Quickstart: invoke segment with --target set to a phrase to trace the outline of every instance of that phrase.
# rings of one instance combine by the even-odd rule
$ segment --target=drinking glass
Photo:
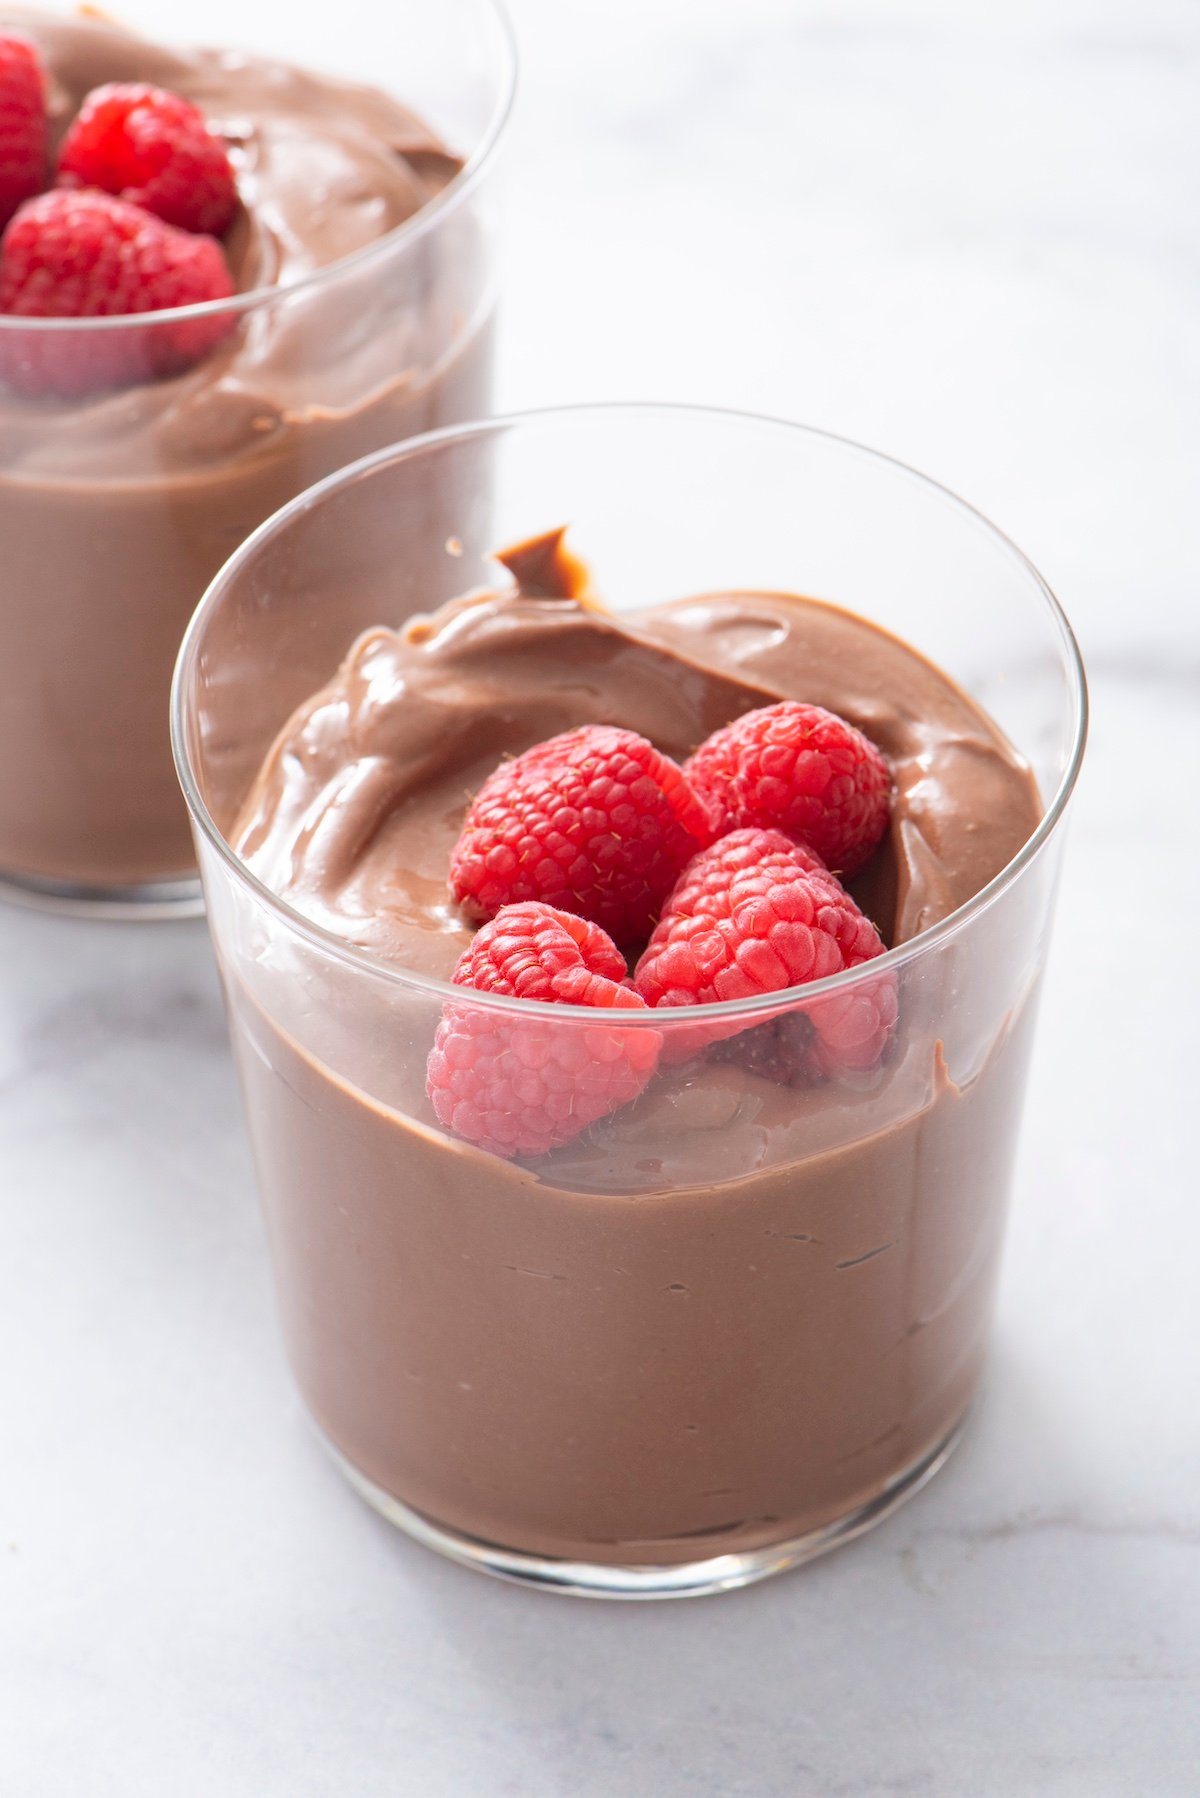
[[[0,891],[27,902],[101,915],[170,916],[201,909],[191,836],[171,761],[167,713],[171,672],[184,629],[206,586],[236,546],[270,515],[322,476],[394,440],[488,411],[496,260],[497,157],[515,78],[511,37],[494,0],[403,0],[388,12],[385,32],[365,0],[346,0],[333,35],[325,11],[290,13],[286,58],[328,76],[383,88],[414,113],[412,154],[436,158],[429,132],[463,165],[431,202],[377,241],[287,285],[259,287],[228,300],[133,317],[37,320],[0,315],[0,659],[6,675],[0,718]],[[147,377],[114,391],[72,395],[70,370],[98,350],[147,368]],[[205,39],[278,56],[280,45],[254,41],[244,6],[218,0],[204,10]],[[193,368],[156,380],[183,331],[221,339]],[[163,9],[146,1],[122,7],[122,23],[162,44]],[[313,192],[312,205],[328,213],[338,202]],[[121,78],[121,68],[97,68],[97,79]]]
[[[875,1524],[940,1468],[963,1426],[984,1362],[1030,1047],[1068,806],[1083,749],[1086,703],[1081,661],[1064,615],[1030,562],[985,519],[942,487],[874,452],[796,425],[700,410],[630,406],[571,409],[437,433],[359,462],[290,504],[238,550],[207,592],[181,650],[173,697],[174,750],[195,833],[269,1233],[284,1332],[299,1388],[328,1448],[359,1493],[418,1540],[490,1573],[560,1590],[633,1598],[697,1593],[738,1586],[803,1561]],[[1045,812],[1019,854],[966,905],[874,962],[810,986],[711,1008],[616,1014],[628,1046],[659,1038],[663,1068],[635,1103],[540,1159],[506,1161],[447,1134],[426,1095],[425,1065],[446,1008],[479,1027],[581,1047],[595,1041],[596,1012],[479,994],[373,958],[271,893],[230,848],[230,825],[265,752],[295,706],[324,684],[360,630],[403,621],[495,579],[495,549],[563,523],[614,611],[709,591],[798,592],[837,602],[913,645],[989,713],[1035,771]],[[725,1028],[807,1022],[884,984],[895,993],[895,1041],[882,1067],[791,1093],[730,1068],[671,1075],[668,1051],[717,1015]]]

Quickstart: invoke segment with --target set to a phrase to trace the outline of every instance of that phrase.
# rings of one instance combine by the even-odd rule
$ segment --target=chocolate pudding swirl
[[[302,706],[279,735],[233,829],[234,844],[260,878],[317,923],[414,971],[448,979],[473,927],[448,897],[447,872],[465,802],[502,760],[562,731],[586,724],[620,724],[682,761],[710,733],[747,711],[791,697],[822,705],[851,721],[881,748],[895,771],[895,795],[888,840],[850,889],[891,947],[909,940],[972,898],[1013,858],[1037,824],[1041,807],[1030,772],[992,722],[954,685],[907,645],[833,606],[773,593],[717,594],[616,616],[577,594],[582,575],[565,559],[557,533],[506,555],[517,578],[511,590],[463,598],[396,631],[380,627],[361,636],[328,686]]]
[[[981,1374],[1033,1008],[1020,919],[993,907],[996,934],[960,959],[952,942],[901,982],[898,1035],[882,1068],[820,1085],[792,1084],[754,1046],[764,1025],[684,1066],[663,1066],[640,1097],[549,1156],[505,1163],[441,1132],[423,1091],[423,1065],[441,1002],[409,993],[381,997],[364,974],[291,947],[275,926],[243,920],[244,942],[222,929],[231,1013],[293,1366],[321,1430],[376,1489],[464,1536],[532,1554],[614,1565],[677,1564],[779,1544],[840,1524],[927,1465],[959,1424]],[[361,636],[329,683],[294,713],[268,754],[231,837],[251,869],[306,917],[395,966],[446,977],[472,928],[447,896],[447,866],[468,798],[503,755],[587,721],[631,726],[677,757],[748,708],[789,696],[829,705],[867,732],[893,760],[897,793],[889,836],[853,890],[892,943],[906,942],[972,898],[1022,848],[1041,812],[1030,770],[976,705],[911,648],[837,607],[776,593],[720,593],[615,616],[586,600],[553,535],[507,558],[515,584]],[[980,959],[999,973],[958,991]]]
[[[112,81],[156,83],[196,103],[229,147],[242,202],[223,244],[239,290],[278,289],[203,361],[175,377],[75,399],[29,398],[0,387],[0,658],[7,676],[0,721],[0,873],[86,886],[132,885],[185,873],[194,859],[168,748],[167,701],[171,669],[183,628],[209,580],[252,528],[313,481],[388,441],[484,411],[489,377],[489,279],[479,225],[460,211],[411,248],[306,287],[296,283],[377,243],[445,191],[462,164],[401,102],[381,92],[232,51],[163,49],[96,17],[57,22],[40,13],[0,10],[0,25],[35,39],[48,74],[52,138],[56,144],[91,88]]]

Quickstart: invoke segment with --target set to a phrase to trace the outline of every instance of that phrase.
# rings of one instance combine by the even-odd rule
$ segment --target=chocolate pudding
[[[679,1565],[789,1542],[837,1525],[914,1476],[953,1434],[974,1392],[983,1359],[1039,966],[1020,919],[992,912],[997,991],[969,983],[955,948],[899,970],[899,1024],[887,1059],[870,1074],[791,1081],[778,1016],[680,1065],[663,1064],[640,1097],[548,1156],[504,1162],[442,1132],[424,1090],[425,1061],[444,998],[327,958],[321,969],[269,922],[214,915],[291,1356],[310,1409],[332,1444],[378,1490],[463,1537],[532,1554],[613,1566]],[[448,898],[447,868],[467,800],[502,757],[584,722],[623,724],[678,758],[742,712],[790,696],[826,705],[864,730],[892,761],[896,793],[889,836],[852,889],[891,945],[906,943],[978,894],[1025,844],[1041,815],[1031,771],[975,703],[912,648],[836,606],[778,593],[717,593],[615,616],[581,595],[582,577],[553,534],[507,558],[514,584],[360,636],[328,685],[298,708],[267,755],[229,838],[253,873],[305,918],[388,966],[446,979],[473,928]]]
[[[97,17],[55,22],[41,14],[2,10],[0,24],[35,39],[48,75],[52,138],[59,140],[87,92],[106,81],[148,81],[195,102],[230,149],[241,205],[223,244],[239,290],[275,290],[251,305],[231,335],[185,374],[77,399],[27,397],[0,384],[0,657],[8,673],[0,724],[0,875],[82,889],[126,888],[186,875],[195,858],[168,748],[167,703],[171,669],[185,625],[206,585],[237,544],[267,516],[324,474],[395,439],[487,409],[491,295],[486,229],[473,207],[447,208],[423,238],[382,242],[453,183],[462,163],[398,98],[284,65],[224,51],[175,52],[148,43]]]

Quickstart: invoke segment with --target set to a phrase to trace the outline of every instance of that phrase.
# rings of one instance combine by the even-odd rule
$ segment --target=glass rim
[[[518,78],[518,56],[516,36],[504,0],[470,0],[472,4],[491,14],[498,29],[503,61],[500,88],[479,141],[453,179],[441,191],[408,218],[377,239],[292,282],[263,285],[222,298],[145,312],[83,317],[42,317],[0,313],[0,333],[86,333],[140,329],[220,316],[241,315],[278,300],[306,294],[352,272],[365,270],[371,262],[420,239],[468,198],[492,162],[513,110]]]
[[[402,463],[453,441],[479,440],[532,426],[614,417],[692,420],[751,427],[805,439],[875,461],[938,495],[999,544],[1039,592],[1066,656],[1075,715],[1070,752],[1062,775],[1037,825],[1015,856],[974,896],[933,925],[872,960],[814,982],[741,999],[659,1010],[596,1013],[596,1008],[564,1004],[553,1007],[563,1021],[619,1023],[620,1028],[683,1029],[698,1022],[766,1017],[832,994],[847,993],[900,968],[954,936],[994,904],[1035,860],[1054,834],[1075,788],[1087,739],[1089,709],[1086,676],[1076,636],[1055,594],[1024,552],[983,513],[941,483],[900,461],[839,434],[780,417],[691,404],[614,401],[534,409],[426,432],[364,456],[310,487],[262,523],[234,552],[208,586],[189,623],[177,657],[170,694],[170,737],[177,775],[193,822],[238,884],[293,933],[327,955],[368,976],[460,1005],[545,1018],[546,1003],[478,991],[392,963],[320,926],[273,891],[238,856],[219,829],[201,795],[193,773],[185,735],[186,686],[193,671],[204,627],[227,588],[264,544],[287,530],[293,520],[339,489],[383,466]]]

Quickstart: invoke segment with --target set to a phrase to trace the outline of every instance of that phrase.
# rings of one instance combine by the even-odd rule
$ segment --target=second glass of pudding
[[[220,0],[177,27],[179,44],[160,42],[161,9],[135,3],[121,8],[122,22],[0,6],[0,29],[34,41],[46,75],[49,162],[86,94],[106,82],[147,82],[191,100],[229,148],[241,204],[222,242],[237,291],[233,300],[133,318],[34,319],[0,314],[0,653],[6,687],[0,714],[0,888],[13,897],[97,913],[143,915],[199,908],[193,846],[170,755],[167,707],[172,668],[188,618],[223,561],[268,515],[330,471],[399,438],[488,411],[495,260],[495,154],[511,96],[514,60],[506,25],[491,0],[403,0],[385,16],[353,0],[336,14],[292,12],[285,45],[248,43],[245,8]],[[89,360],[167,349],[183,325],[215,345],[181,372],[76,393],[71,372]],[[236,48],[183,48],[189,38]]]
[[[208,592],[179,658],[172,712],[176,757],[194,823],[294,1371],[319,1431],[353,1484],[386,1515],[430,1546],[496,1574],[570,1591],[645,1598],[734,1587],[802,1561],[873,1524],[928,1479],[957,1439],[983,1367],[1033,1025],[1068,801],[1082,751],[1086,697],[1077,652],[1060,610],[1025,558],[951,494],[888,459],[800,427],[681,409],[599,407],[443,432],[362,462],[292,504],[242,547]],[[625,725],[679,760],[731,718],[787,697],[821,703],[857,724],[890,759],[896,787],[888,836],[850,888],[891,947],[876,960],[816,984],[702,1009],[610,1013],[487,995],[446,984],[472,928],[447,890],[448,863],[469,797],[504,758],[579,724]],[[547,1153],[497,1154],[446,1129],[425,1088],[430,1053],[444,1019],[585,1068],[612,1048],[654,1071],[640,1092]],[[833,1063],[811,1051],[835,1017],[845,1044],[865,1013],[891,1021],[883,1047]]]

